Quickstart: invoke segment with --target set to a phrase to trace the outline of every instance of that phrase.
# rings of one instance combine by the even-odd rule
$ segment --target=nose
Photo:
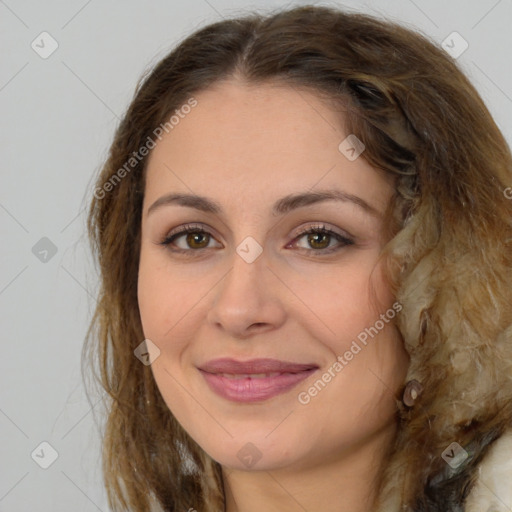
[[[209,322],[217,328],[223,330],[232,337],[243,339],[247,338],[256,333],[263,333],[280,327],[285,322],[286,312],[283,301],[285,290],[282,283],[275,275],[275,271],[268,267],[264,251],[255,261],[248,263],[238,253],[234,252],[231,269],[216,287],[213,292],[214,298],[207,316]]]

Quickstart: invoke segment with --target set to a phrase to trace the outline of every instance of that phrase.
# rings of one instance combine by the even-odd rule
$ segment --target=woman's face
[[[394,431],[395,393],[405,378],[408,358],[393,319],[402,307],[393,298],[376,261],[385,241],[382,215],[393,191],[391,182],[357,155],[361,148],[342,129],[343,117],[314,95],[285,86],[269,85],[248,86],[232,79],[195,96],[197,106],[183,110],[178,123],[158,141],[149,158],[143,210],[138,296],[144,334],[161,352],[150,366],[163,399],[182,426],[207,453],[225,467],[258,470],[309,466],[341,457],[386,431]],[[373,302],[370,282],[377,296]]]

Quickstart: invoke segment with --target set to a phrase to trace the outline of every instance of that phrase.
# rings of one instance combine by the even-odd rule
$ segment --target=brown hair
[[[505,197],[504,188],[512,182],[512,160],[507,144],[476,91],[450,57],[423,36],[391,22],[331,8],[307,6],[265,15],[253,14],[212,24],[186,38],[138,83],[136,93],[117,130],[107,160],[96,182],[98,191],[117,173],[122,179],[92,199],[88,220],[89,235],[101,270],[100,296],[83,351],[99,364],[99,380],[110,397],[103,441],[103,472],[112,510],[147,511],[152,501],[166,511],[187,510],[192,506],[200,512],[225,510],[220,467],[182,429],[160,396],[149,367],[141,364],[132,351],[144,340],[137,301],[137,281],[140,245],[140,229],[146,157],[136,162],[128,172],[120,173],[127,160],[154,136],[154,130],[191,96],[217,82],[237,75],[250,83],[276,82],[309,89],[336,102],[345,113],[347,133],[353,133],[367,146],[363,155],[374,167],[396,177],[396,192],[390,205],[389,225],[393,235],[381,255],[386,258],[390,286],[404,308],[396,320],[411,359],[407,380],[417,379],[425,390],[411,410],[397,402],[399,431],[382,484],[379,503],[407,506],[417,510],[457,510],[470,489],[475,467],[491,444],[510,424],[512,416],[512,347],[510,286],[512,263],[512,202]],[[446,465],[439,455],[455,440],[472,455],[456,470]]]

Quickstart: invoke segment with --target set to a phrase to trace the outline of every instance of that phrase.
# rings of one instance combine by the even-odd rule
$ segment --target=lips
[[[314,364],[308,364],[294,363],[271,359],[255,359],[243,362],[228,358],[223,358],[210,361],[199,367],[202,370],[211,373],[217,374],[221,373],[238,375],[245,374],[289,373],[296,373],[314,368],[319,368]]]
[[[199,369],[211,390],[222,397],[235,402],[253,402],[265,400],[290,390],[313,373],[319,368],[317,364],[307,364],[290,362],[271,359],[255,359],[247,361],[239,361],[227,358],[223,358],[210,361],[200,366]]]

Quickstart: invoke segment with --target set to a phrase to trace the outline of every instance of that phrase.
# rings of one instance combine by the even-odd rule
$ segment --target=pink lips
[[[253,402],[265,400],[289,390],[308,377],[318,369],[318,365],[294,363],[272,359],[255,359],[243,362],[227,358],[223,358],[210,361],[198,368],[201,372],[210,388],[216,393],[222,397],[235,402]]]

